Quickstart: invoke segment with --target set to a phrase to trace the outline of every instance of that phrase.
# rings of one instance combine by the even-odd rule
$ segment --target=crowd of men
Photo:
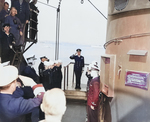
[[[34,68],[35,60],[36,60],[35,55],[32,54],[26,57],[27,63],[27,65],[21,73],[21,75],[23,75],[31,78],[37,83],[42,83],[46,91],[47,90],[54,88],[60,88],[61,90],[62,76],[62,72],[61,70],[62,66],[62,62],[61,60],[57,60],[53,61],[50,60],[45,56],[40,57],[41,62],[38,67],[39,74],[39,76],[36,72]]]
[[[28,122],[31,120],[27,120],[27,115],[31,113],[30,117],[32,121],[33,122],[38,122],[39,120],[39,107],[41,104],[41,110],[45,113],[45,117],[40,121],[42,122],[46,121],[61,122],[62,116],[65,112],[66,108],[66,100],[64,92],[60,89],[56,88],[46,91],[45,90],[42,84],[38,84],[31,79],[31,78],[24,76],[18,75],[18,69],[15,67],[10,65],[8,66],[4,66],[0,64],[0,114],[0,121],[3,122]],[[25,96],[30,96],[28,89],[29,87],[32,89],[34,97],[29,99],[25,98]]]
[[[28,121],[37,122],[44,119],[49,120],[49,118],[47,114],[42,113],[48,111],[44,109],[45,105],[45,101],[47,101],[47,97],[43,97],[43,93],[46,91],[51,94],[51,101],[54,100],[63,101],[63,106],[62,111],[59,107],[55,110],[49,111],[50,115],[51,116],[55,115],[56,119],[60,118],[59,122],[66,109],[65,104],[65,97],[64,93],[61,89],[62,74],[61,69],[61,61],[59,60],[53,62],[48,60],[45,56],[41,57],[41,63],[39,66],[39,76],[33,67],[36,57],[32,55],[26,58],[27,65],[19,72],[14,66],[0,66],[0,100],[1,98],[0,104],[1,108],[0,113],[1,114],[0,119],[1,122],[23,122]],[[5,2],[3,8],[0,12],[0,51],[1,63],[7,62],[9,61],[11,65],[16,51],[20,51],[23,44],[24,44],[25,38],[35,39],[37,26],[37,15],[39,11],[35,5],[37,1],[33,0],[29,3],[24,0],[11,0],[11,8],[7,2]],[[30,21],[30,26],[32,29],[29,37],[27,32],[28,30],[27,25]],[[56,108],[52,102],[47,106],[49,103],[46,106],[47,107],[52,107],[51,109]],[[43,98],[43,106],[40,110],[40,105],[42,101]],[[31,16],[36,21],[31,21],[30,20]],[[56,106],[62,105],[57,103]],[[18,74],[23,75],[18,77]],[[56,92],[50,92],[54,90]],[[52,95],[56,93],[58,95]],[[58,115],[59,117],[56,117]],[[17,82],[17,87],[16,85]]]
[[[7,59],[7,57],[4,52],[5,52],[11,56],[12,57],[15,55],[13,54],[17,51],[21,51],[22,47],[24,44],[26,39],[29,38],[33,40],[36,39],[37,29],[37,16],[39,12],[38,8],[35,5],[37,1],[38,0],[32,0],[31,2],[27,2],[24,0],[11,0],[11,6],[8,4],[10,3],[4,2],[4,4],[3,8],[0,12],[0,46],[1,52],[0,50],[0,55],[4,55],[1,58],[2,62],[4,62],[7,60],[8,60],[12,63],[13,58],[11,58]],[[29,31],[28,27],[28,23],[30,22],[30,31]],[[29,35],[28,36],[28,31],[30,32]],[[5,28],[7,28],[7,32],[6,30]],[[10,9],[8,8],[10,7]],[[12,53],[13,51],[14,53]],[[6,46],[3,46],[4,45]]]
[[[18,70],[13,66],[0,66],[0,112],[1,116],[0,117],[1,122],[25,122],[28,115],[32,122],[37,122],[44,119],[49,120],[53,120],[56,122],[60,122],[63,115],[66,109],[66,104],[64,92],[61,90],[62,76],[61,68],[62,68],[62,60],[51,61],[45,56],[40,57],[41,62],[38,67],[39,75],[38,75],[33,67],[36,59],[35,55],[31,55],[26,58],[27,64],[23,70],[19,73],[23,76],[18,76]],[[37,14],[39,11],[35,5],[37,0],[34,0],[29,3],[24,0],[11,0],[11,7],[9,11],[9,4],[5,1],[3,9],[0,13],[0,49],[1,63],[9,61],[11,65],[16,50],[20,50],[22,45],[24,44],[24,38],[28,38],[28,30],[27,26],[30,20],[29,18],[32,17],[37,21]],[[87,104],[88,122],[98,122],[98,115],[100,83],[99,73],[97,62],[92,62],[86,75],[88,76],[87,95]],[[75,89],[81,89],[81,77],[84,66],[84,58],[81,54],[81,49],[77,49],[75,54],[69,57],[75,60],[74,70],[76,77],[76,85]],[[37,24],[33,22],[30,22],[34,29],[31,31],[32,33],[30,36],[31,39],[35,39],[36,34]],[[43,102],[40,109],[39,105],[41,104],[42,100],[43,99]],[[60,100],[62,104],[58,104]],[[52,115],[56,115],[53,119]],[[43,96],[44,92],[45,94],[44,99]],[[44,115],[43,111],[45,113],[45,117]],[[55,117],[58,115],[57,119]],[[7,71],[8,77],[6,74]],[[47,96],[51,96],[50,98]]]

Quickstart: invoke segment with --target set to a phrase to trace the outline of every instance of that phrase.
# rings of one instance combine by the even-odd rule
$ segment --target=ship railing
[[[63,83],[64,87],[63,85],[64,92],[68,87],[69,85],[73,87],[74,85],[75,74],[74,71],[74,66],[75,62],[70,62],[68,65],[64,66],[64,76],[63,81],[64,79],[64,85]],[[86,67],[83,69],[87,69],[86,68],[89,64],[85,64],[84,67]],[[70,83],[70,81],[71,81],[71,82]]]

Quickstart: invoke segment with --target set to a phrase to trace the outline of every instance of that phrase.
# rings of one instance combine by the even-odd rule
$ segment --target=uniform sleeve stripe
[[[39,84],[35,85],[32,87],[34,95],[37,96],[39,93],[44,92],[45,92],[45,90],[42,84]]]
[[[41,84],[37,84],[32,87],[33,91],[38,87],[43,87],[43,85]]]

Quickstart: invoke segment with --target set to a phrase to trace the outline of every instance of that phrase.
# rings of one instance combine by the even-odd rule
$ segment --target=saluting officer
[[[74,71],[76,76],[76,85],[75,89],[81,89],[80,84],[81,82],[80,81],[82,73],[82,70],[84,66],[84,58],[85,57],[81,56],[81,49],[77,49],[75,55],[74,53],[71,57],[70,55],[70,59],[74,59],[75,61],[74,67]]]

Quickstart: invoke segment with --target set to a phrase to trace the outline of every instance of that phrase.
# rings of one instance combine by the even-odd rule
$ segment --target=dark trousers
[[[87,106],[87,112],[88,118],[88,122],[99,122],[99,121],[98,117],[99,119],[98,115],[99,115],[98,109],[92,110],[90,106]]]
[[[76,79],[76,88],[80,88],[81,80],[80,82],[81,79],[82,71],[78,70],[80,71],[75,71]]]

